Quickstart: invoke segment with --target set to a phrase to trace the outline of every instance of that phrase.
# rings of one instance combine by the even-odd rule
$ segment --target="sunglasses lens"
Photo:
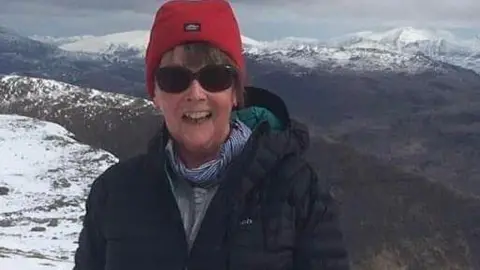
[[[161,90],[165,92],[172,93],[178,93],[183,91],[187,89],[190,85],[192,76],[191,72],[187,69],[183,67],[178,66],[170,66],[168,67],[163,67],[158,69],[155,75],[158,84]]]
[[[200,72],[198,80],[204,89],[211,92],[217,92],[225,90],[232,86],[235,76],[235,71],[232,67],[224,65],[212,65],[204,67]]]
[[[219,92],[227,89],[232,86],[236,75],[235,69],[233,67],[226,65],[207,65],[197,72],[197,79],[204,89],[210,92]],[[158,84],[162,91],[170,93],[180,93],[188,88],[194,78],[194,74],[188,69],[181,66],[168,66],[157,69],[155,76]]]

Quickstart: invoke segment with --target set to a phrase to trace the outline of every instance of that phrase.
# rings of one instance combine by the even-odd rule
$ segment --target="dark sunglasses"
[[[237,77],[237,70],[232,65],[207,65],[195,72],[193,72],[188,68],[181,66],[169,66],[161,67],[156,70],[155,77],[158,84],[161,90],[168,93],[179,93],[184,91],[191,85],[192,81],[196,79],[205,90],[211,92],[218,92],[223,91],[231,87]]]

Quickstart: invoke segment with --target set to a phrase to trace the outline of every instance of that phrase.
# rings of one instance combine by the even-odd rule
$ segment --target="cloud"
[[[41,8],[42,11],[48,11],[48,9],[61,10],[73,13],[88,11],[113,11],[126,10],[136,12],[152,12],[164,1],[150,0],[144,0],[140,1],[130,0],[55,0],[24,0],[20,1],[16,0],[0,0],[0,6],[2,6],[0,13],[15,12],[20,12],[27,13],[34,12],[36,8]]]
[[[153,19],[151,15],[127,11],[109,12],[97,11],[69,13],[65,13],[60,10],[50,10],[48,14],[4,14],[0,15],[0,26],[4,26],[25,35],[65,36],[87,35],[103,35],[116,32],[120,32],[143,29],[148,29],[151,25]]]
[[[379,27],[413,26],[420,27],[451,28],[480,28],[480,0],[294,0],[230,0],[235,9],[242,28],[247,30],[247,34],[253,31],[258,39],[262,36],[299,35],[320,36],[324,33],[348,32]],[[155,11],[166,0],[10,0],[0,0],[0,24],[11,26],[30,33],[58,35],[97,34],[138,29],[148,29],[151,25]]]
[[[132,1],[128,0],[20,0],[0,0],[0,25],[6,26],[26,35],[41,35],[64,36],[88,34],[100,35],[115,32],[143,29],[148,29],[153,21],[153,15],[161,1],[153,0]]]
[[[284,20],[289,18],[306,19],[310,20],[342,18],[369,20],[381,19],[386,20],[419,20],[480,21],[480,0],[474,0],[354,0],[233,0],[229,0],[233,5],[251,9],[256,16],[272,17],[268,12],[279,13],[275,10],[283,11],[283,17],[275,16],[279,20]],[[0,0],[0,14],[23,13],[37,14],[42,13],[62,12],[72,14],[88,11],[105,12],[127,11],[148,14],[152,14],[165,0],[57,0]]]
[[[480,1],[476,0],[372,0],[299,0],[295,1],[281,0],[231,0],[238,5],[261,6],[277,9],[288,10],[290,15],[305,19],[312,20],[333,19],[337,18],[348,19],[398,21],[410,20],[415,21],[459,21],[477,23],[480,21]]]

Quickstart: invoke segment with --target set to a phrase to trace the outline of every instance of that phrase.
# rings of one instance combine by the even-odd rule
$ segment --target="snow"
[[[0,258],[0,266],[2,270],[54,270],[52,269],[59,270],[70,270],[74,267],[72,262],[67,262],[60,260],[31,258],[22,256],[14,255],[10,255],[10,257],[4,258]]]
[[[92,181],[108,167],[118,161],[116,157],[109,153],[77,142],[71,133],[56,124],[16,115],[0,115],[0,152],[2,156],[0,163],[0,187],[9,189],[6,195],[0,195],[0,261],[0,270],[63,269],[71,268],[73,256],[81,227],[81,217],[84,213],[84,202]]]

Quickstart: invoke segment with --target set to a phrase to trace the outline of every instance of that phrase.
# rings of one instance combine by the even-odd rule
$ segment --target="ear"
[[[157,96],[155,96],[152,101],[154,106],[156,110],[163,111],[162,103],[159,97]]]
[[[162,103],[159,97],[157,96],[159,95],[155,95],[152,100],[153,105],[155,109],[161,112],[163,111],[162,104]]]
[[[232,91],[232,103],[234,108],[236,108],[238,106],[238,102],[237,95],[236,91]]]
[[[154,102],[154,105],[155,109],[161,112],[162,111],[162,107],[158,104]]]
[[[160,97],[160,92],[156,83],[155,82],[155,87],[154,94],[152,100],[154,106],[156,110],[163,111],[162,104]]]

